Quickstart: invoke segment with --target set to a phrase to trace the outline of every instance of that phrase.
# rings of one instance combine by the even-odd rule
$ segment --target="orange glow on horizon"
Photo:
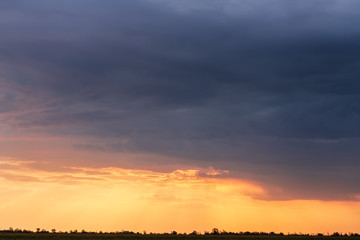
[[[115,231],[123,229],[137,231],[169,232],[173,230],[185,232],[210,230],[215,227],[229,231],[261,231],[326,233],[335,231],[356,232],[360,221],[360,204],[356,202],[330,202],[302,200],[290,201],[270,201],[262,200],[267,193],[259,184],[226,177],[226,171],[207,169],[181,169],[168,173],[117,168],[93,168],[67,167],[65,171],[51,171],[39,170],[32,167],[33,162],[20,161],[9,158],[0,158],[0,190],[2,194],[2,203],[0,207],[0,228],[5,229],[11,227],[34,229],[38,227],[48,229],[55,228],[59,230],[82,229],[100,231]]]

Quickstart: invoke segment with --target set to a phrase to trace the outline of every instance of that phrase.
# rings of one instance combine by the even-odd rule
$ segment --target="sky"
[[[0,185],[2,196],[0,208],[0,228],[42,228],[64,230],[77,229],[112,231],[122,230],[164,232],[176,231],[185,232],[210,230],[215,227],[229,231],[336,232],[358,232],[360,221],[360,126],[360,29],[360,2],[356,0],[180,0],[81,0],[73,1],[33,0],[1,0],[0,5]]]

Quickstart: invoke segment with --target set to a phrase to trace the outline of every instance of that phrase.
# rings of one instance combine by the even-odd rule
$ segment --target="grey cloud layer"
[[[232,169],[236,174],[283,187],[287,195],[278,197],[341,199],[348,199],[351,194],[359,193],[360,178],[354,169],[359,170],[359,136],[360,92],[359,71],[360,38],[358,9],[360,5],[356,0],[340,1],[260,1],[172,1],[160,0],[146,1],[135,0],[131,1],[61,1],[1,1],[0,6],[0,76],[1,88],[0,92],[2,121],[17,129],[53,134],[96,136],[104,142],[109,138],[113,141],[97,146],[80,142],[78,146],[85,148],[118,151],[148,152],[183,157],[215,166]]]

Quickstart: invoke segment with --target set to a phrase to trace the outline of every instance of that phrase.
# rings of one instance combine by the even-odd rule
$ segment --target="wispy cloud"
[[[285,231],[324,232],[334,229],[341,229],[354,232],[359,223],[357,216],[360,210],[359,202],[328,202],[312,200],[283,201],[260,200],[267,197],[266,189],[253,182],[224,177],[220,178],[205,174],[218,174],[225,171],[211,169],[184,169],[171,172],[160,172],[145,170],[127,169],[111,167],[102,168],[80,167],[70,167],[56,172],[37,169],[35,165],[26,162],[1,157],[1,164],[15,167],[7,169],[1,168],[0,174],[1,180],[0,189],[3,194],[1,207],[0,226],[19,226],[30,229],[38,227],[43,227],[48,229],[55,228],[59,230],[82,229],[110,231],[121,229],[127,229],[135,231],[149,230],[162,232],[174,230],[191,232],[195,229],[199,231],[209,230],[214,226],[237,232],[240,224],[244,229],[258,229],[262,231]],[[349,223],[344,224],[344,218],[353,220]],[[332,218],[335,213],[341,218]],[[173,218],[171,222],[163,220]],[[304,222],[300,224],[299,217]]]

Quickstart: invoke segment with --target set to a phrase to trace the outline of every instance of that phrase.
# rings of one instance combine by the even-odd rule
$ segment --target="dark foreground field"
[[[43,233],[39,234],[33,233],[0,233],[0,240],[138,240],[183,240],[220,240],[224,239],[235,240],[306,240],[360,240],[360,237],[336,236],[338,237],[330,236],[325,236],[321,237],[317,236],[269,236],[257,236],[235,235],[179,235],[149,234],[145,235],[129,234],[61,234]]]

